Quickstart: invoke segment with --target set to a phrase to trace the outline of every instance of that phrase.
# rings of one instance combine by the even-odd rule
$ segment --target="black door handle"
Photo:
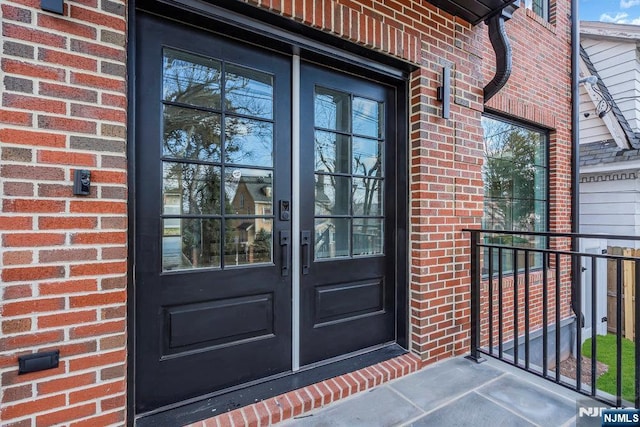
[[[289,231],[280,231],[281,260],[281,276],[289,276],[289,261],[290,255],[289,251],[290,245],[290,238]]]
[[[310,231],[301,231],[301,240],[302,264],[302,274],[305,275],[309,274],[310,258],[311,254],[310,241]]]

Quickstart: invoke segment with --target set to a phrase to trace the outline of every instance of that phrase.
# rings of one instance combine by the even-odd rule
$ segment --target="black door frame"
[[[135,290],[136,195],[136,154],[136,63],[136,18],[138,8],[165,17],[180,17],[180,22],[204,28],[216,23],[214,32],[265,48],[266,43],[271,49],[291,54],[299,54],[306,60],[360,76],[372,76],[379,82],[393,85],[397,88],[396,143],[396,165],[395,188],[397,212],[395,229],[397,242],[395,250],[396,260],[396,345],[371,354],[367,354],[322,367],[299,371],[269,384],[261,390],[261,384],[250,384],[244,392],[255,389],[255,396],[268,397],[347,372],[396,356],[409,348],[409,257],[409,148],[409,74],[416,69],[415,65],[343,40],[289,19],[235,0],[220,0],[216,5],[188,0],[133,0],[128,3],[128,122],[127,141],[129,225],[128,234],[127,324],[128,328],[127,350],[127,423],[132,426],[136,421],[135,404],[135,313],[136,309]],[[221,394],[213,404],[221,408],[238,403],[236,395]],[[172,408],[162,408],[156,412],[175,415],[189,410],[181,402]]]

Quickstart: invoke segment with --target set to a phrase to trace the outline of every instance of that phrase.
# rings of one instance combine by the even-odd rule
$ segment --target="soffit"
[[[520,0],[427,0],[432,4],[438,7],[448,13],[460,17],[474,25],[476,25],[493,15],[498,13],[507,6]]]

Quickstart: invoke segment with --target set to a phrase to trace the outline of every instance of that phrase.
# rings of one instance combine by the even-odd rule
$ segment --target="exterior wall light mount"
[[[450,76],[451,68],[448,66],[444,66],[442,74],[442,86],[437,87],[437,100],[442,102],[442,118],[446,119],[450,119],[450,92],[451,88],[450,83]]]

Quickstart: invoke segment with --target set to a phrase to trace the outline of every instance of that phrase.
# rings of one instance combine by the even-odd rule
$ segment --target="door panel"
[[[395,177],[394,148],[395,89],[387,86],[336,72],[307,63],[301,67],[301,117],[306,117],[301,129],[301,184],[302,273],[300,281],[301,302],[300,337],[300,362],[305,365],[395,340],[395,206],[385,200],[394,200]]]
[[[274,216],[276,203],[290,200],[290,117],[290,59],[230,41],[211,34],[140,14],[137,29],[136,118],[136,284],[136,411],[142,412],[291,369],[291,279],[281,267],[289,265],[287,241],[291,223]]]

